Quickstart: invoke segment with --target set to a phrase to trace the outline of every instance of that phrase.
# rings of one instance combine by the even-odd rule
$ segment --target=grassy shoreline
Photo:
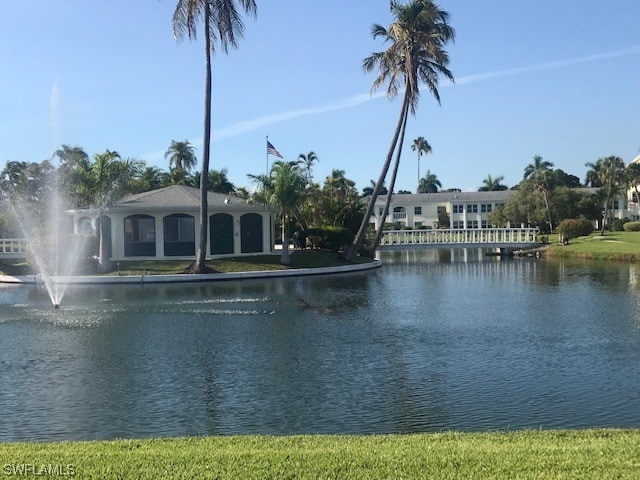
[[[572,239],[567,246],[560,245],[557,239],[557,235],[550,236],[550,244],[545,250],[546,255],[552,257],[575,258],[602,260],[625,261],[640,262],[640,232],[607,232],[602,237],[599,232],[595,232],[589,236]]]
[[[0,479],[12,468],[28,465],[72,466],[76,478],[134,478],[138,479],[177,478],[229,478],[238,479],[295,478],[299,479],[338,478],[360,479],[411,478],[451,479],[458,478],[637,478],[640,474],[640,430],[605,429],[601,430],[563,430],[468,433],[451,432],[428,434],[394,435],[332,435],[199,437],[78,442],[32,443],[0,443]]]

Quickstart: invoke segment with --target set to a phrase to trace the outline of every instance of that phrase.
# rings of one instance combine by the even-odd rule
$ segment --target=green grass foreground
[[[589,236],[572,239],[568,245],[564,246],[558,244],[557,236],[551,236],[550,239],[551,244],[547,250],[546,254],[550,256],[561,257],[570,257],[609,260],[636,261],[640,261],[640,232],[605,232],[605,236],[601,236],[599,232],[595,232]]]
[[[14,469],[27,465],[36,468],[64,467],[82,479],[257,479],[284,478],[309,479],[391,479],[408,478],[451,479],[494,478],[507,479],[574,478],[579,479],[640,478],[640,430],[551,430],[547,431],[522,431],[503,433],[453,433],[402,435],[344,436],[293,436],[287,437],[247,436],[108,441],[100,442],[22,443],[0,444],[0,478],[16,476]]]

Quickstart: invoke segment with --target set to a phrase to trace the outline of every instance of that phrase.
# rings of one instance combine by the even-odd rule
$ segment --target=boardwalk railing
[[[6,239],[0,239],[0,259],[5,258],[25,258],[27,255],[27,240],[23,238],[10,238]]]
[[[538,228],[491,228],[489,229],[461,229],[433,230],[396,230],[386,231],[381,239],[380,248],[408,246],[430,246],[434,247],[441,246],[466,246],[489,247],[512,246],[516,247],[534,245],[538,243]]]

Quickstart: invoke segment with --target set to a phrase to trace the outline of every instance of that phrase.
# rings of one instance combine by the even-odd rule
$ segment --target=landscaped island
[[[304,250],[294,252],[291,256],[291,265],[285,266],[280,263],[281,254],[243,256],[218,259],[207,261],[207,265],[213,273],[232,273],[256,271],[270,271],[329,267],[335,267],[357,263],[367,263],[374,260],[370,258],[357,256],[350,263],[340,259],[336,253],[322,250]],[[113,276],[124,275],[161,275],[182,274],[188,272],[193,262],[186,260],[137,260],[117,262],[114,266],[114,271],[109,274]],[[35,273],[25,261],[21,260],[13,262],[8,261],[0,262],[0,275],[27,275]],[[79,271],[78,274],[87,274],[88,272]]]
[[[582,479],[637,478],[640,471],[640,430],[552,430],[479,433],[448,433],[405,435],[340,436],[317,435],[276,437],[266,436],[198,437],[171,439],[137,439],[93,442],[21,443],[0,444],[3,476],[16,476],[28,469],[31,476],[40,471],[74,474],[75,478],[166,479],[177,478],[256,479],[279,478],[314,479],[326,478],[355,479],[427,478],[432,479],[505,478],[533,479],[546,478],[577,478]]]

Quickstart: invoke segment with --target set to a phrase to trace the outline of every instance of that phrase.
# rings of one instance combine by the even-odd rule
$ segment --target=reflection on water
[[[53,309],[43,288],[0,286],[0,440],[40,440],[248,433],[362,433],[574,427],[640,427],[640,271],[635,265],[545,259],[484,257],[479,250],[416,250],[383,254],[384,268],[356,274],[197,284],[106,286],[77,286],[70,289],[60,310]]]

